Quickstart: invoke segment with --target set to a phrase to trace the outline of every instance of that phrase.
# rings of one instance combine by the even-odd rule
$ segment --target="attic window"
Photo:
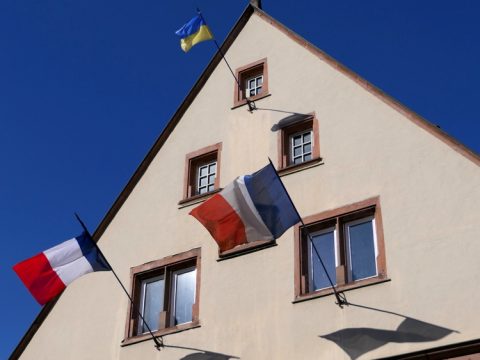
[[[234,99],[234,107],[246,104],[247,100],[257,100],[269,95],[268,88],[268,78],[267,59],[265,58],[242,67],[236,70],[236,78],[239,80],[240,86],[235,82]]]
[[[293,115],[285,119],[278,124],[279,128],[279,170],[296,168],[306,166],[314,162],[320,161],[319,139],[318,126],[318,121],[313,113],[304,115],[300,114]]]
[[[219,190],[219,184],[220,158],[222,143],[217,143],[192,152],[186,155],[184,191],[183,198],[180,203],[208,195]]]

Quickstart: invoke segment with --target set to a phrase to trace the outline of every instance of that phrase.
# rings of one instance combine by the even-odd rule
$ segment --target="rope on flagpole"
[[[86,233],[90,238],[95,247],[102,258],[108,266],[130,301],[131,304],[136,313],[138,314],[146,327],[152,338],[155,344],[155,347],[159,350],[164,347],[163,338],[154,336],[153,332],[144,318],[140,311],[118,276],[111,266],[101,250],[93,239],[89,231],[86,226],[77,213],[74,213],[77,219]]]

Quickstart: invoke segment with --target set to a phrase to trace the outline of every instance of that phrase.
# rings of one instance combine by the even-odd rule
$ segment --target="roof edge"
[[[255,10],[259,9],[252,4],[248,4],[244,11],[230,31],[223,42],[220,47],[221,52],[217,51],[180,105],[155,142],[109,209],[94,232],[92,236],[95,242],[99,242],[98,241],[119,210],[123,205],[136,185],[140,180],[157,154],[180,120],[185,112],[201,90],[211,74],[222,59],[222,53],[226,53]],[[10,360],[15,360],[19,358],[37,331],[56,303],[59,297],[57,297],[50,302],[44,305],[18,344],[9,357]]]
[[[352,70],[311,43],[277,20],[272,17],[261,9],[255,8],[255,12],[265,21],[269,23],[316,56],[358,84],[385,103],[406,117],[411,121],[442,141],[459,153],[480,167],[480,154],[478,154],[455,138],[427,120],[420,115],[389,95],[379,88],[369,82]]]
[[[220,47],[222,53],[226,53],[253,13],[257,14],[264,20],[277,28],[299,44],[357,83],[415,123],[450,146],[450,147],[476,164],[480,166],[480,155],[475,152],[395,99],[363,78],[359,75],[275,19],[259,8],[249,3],[229,33]],[[97,242],[122,206],[128,198],[133,189],[140,180],[163,145],[208,79],[210,75],[222,59],[221,53],[217,51],[161,133],[153,145],[110,208],[94,232],[93,239]],[[18,359],[56,303],[58,297],[42,307],[39,313],[9,357],[10,360]]]

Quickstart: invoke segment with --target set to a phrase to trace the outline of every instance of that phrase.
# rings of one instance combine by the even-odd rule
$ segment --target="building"
[[[137,303],[156,335],[162,336],[165,346],[158,352],[144,324],[109,273],[99,273],[76,280],[58,299],[45,306],[14,352],[11,358],[32,359],[319,359],[396,358],[401,359],[480,358],[480,318],[476,302],[480,293],[475,285],[480,266],[477,255],[480,251],[480,157],[349,70],[255,6],[249,5],[221,47],[244,87],[240,91],[219,53],[205,70],[93,235]],[[221,253],[207,231],[188,212],[237,177],[264,167],[270,156],[313,237],[309,239],[297,224],[275,242],[254,243]],[[338,307],[315,253],[312,242],[320,251],[330,274],[350,304]]]

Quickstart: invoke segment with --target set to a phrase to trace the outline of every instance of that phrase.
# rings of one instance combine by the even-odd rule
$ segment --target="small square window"
[[[202,196],[206,195],[219,189],[219,168],[220,161],[221,143],[220,143],[206,147],[186,155],[185,175],[184,196],[182,201],[187,200],[193,197]]]
[[[306,164],[314,160],[320,160],[318,128],[318,122],[314,115],[297,116],[298,120],[280,127],[279,134],[279,170],[301,165]]]
[[[267,60],[263,59],[242,67],[236,70],[236,77],[240,84],[235,83],[234,100],[234,106],[239,106],[247,103],[247,99],[255,100],[268,95],[268,83]]]
[[[148,326],[155,333],[159,335],[185,329],[194,326],[198,325],[198,316],[200,249],[195,249],[190,251],[145,264],[131,269],[132,287],[133,300],[138,307],[138,312],[130,306],[127,328],[127,338],[149,336]]]
[[[296,298],[300,298],[314,294],[323,294],[331,292],[331,287],[328,275],[338,290],[359,286],[366,283],[382,281],[386,278],[386,270],[381,217],[378,197],[338,209],[309,217],[304,221],[307,229],[297,227],[296,262]],[[326,269],[321,265],[320,256]]]

